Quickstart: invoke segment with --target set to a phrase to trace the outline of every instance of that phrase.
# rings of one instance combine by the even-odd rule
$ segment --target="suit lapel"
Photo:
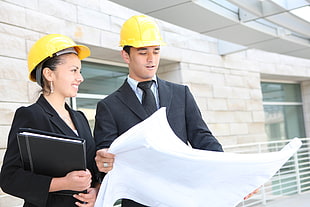
[[[43,96],[44,95],[41,95],[37,102],[49,116],[49,118],[52,124],[59,129],[60,133],[62,133],[66,135],[75,136],[77,136],[76,135],[68,125],[62,120],[54,109]],[[76,123],[75,121],[74,124]]]
[[[162,80],[158,78],[157,77],[158,86],[158,90],[160,103],[160,107],[166,107],[166,110],[169,111],[170,107],[170,105],[173,93],[172,95],[172,92],[171,87],[168,86],[166,81]]]
[[[139,101],[129,84],[127,82],[127,78],[124,83],[118,90],[116,95],[120,100],[123,104],[127,105],[128,108],[139,117],[143,120],[147,118],[148,117],[142,105]]]
[[[120,100],[123,104],[127,105],[130,110],[143,120],[147,118],[148,116],[145,111],[142,105],[139,101],[132,89],[127,82],[127,80],[125,80],[124,84],[119,88],[116,95]],[[172,97],[172,92],[171,87],[168,86],[167,82],[158,78],[157,77],[158,89],[159,95],[160,107],[166,107],[167,111],[169,111]]]
[[[78,132],[78,134],[80,137],[84,137],[82,136],[85,131],[84,126],[79,118],[77,118],[77,113],[78,113],[80,112],[73,111],[66,103],[66,108],[69,112],[70,116],[75,127]],[[67,127],[70,128],[70,133],[72,133],[72,131],[74,135],[77,136],[69,126]]]

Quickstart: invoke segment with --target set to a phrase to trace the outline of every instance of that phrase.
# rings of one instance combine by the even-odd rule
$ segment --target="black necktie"
[[[145,110],[149,116],[154,113],[157,109],[155,98],[153,93],[151,89],[151,87],[153,83],[153,81],[146,81],[142,82],[139,82],[137,86],[143,90],[142,103],[143,106]]]

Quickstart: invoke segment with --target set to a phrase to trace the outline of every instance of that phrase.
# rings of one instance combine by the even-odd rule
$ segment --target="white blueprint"
[[[224,152],[215,152],[193,149],[184,144],[173,132],[167,121],[165,108],[161,108],[150,117],[132,128],[115,140],[108,151],[116,155],[113,170],[106,175],[101,186],[96,202],[95,207],[112,207],[116,200],[123,198],[131,199],[148,206],[157,207],[233,207],[239,203],[248,194],[269,180],[294,153],[298,150],[301,145],[301,141],[295,138],[280,151],[260,154],[239,154]]]

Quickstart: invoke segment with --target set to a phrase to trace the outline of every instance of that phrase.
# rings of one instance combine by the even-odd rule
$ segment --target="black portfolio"
[[[26,128],[22,128],[17,135],[17,138],[20,152],[24,169],[31,171],[37,174],[45,175],[53,177],[63,177],[69,172],[76,170],[86,170],[86,144],[85,140],[74,137],[67,136],[59,134],[32,129]],[[59,191],[54,193],[60,194],[71,195],[79,192],[75,191]]]

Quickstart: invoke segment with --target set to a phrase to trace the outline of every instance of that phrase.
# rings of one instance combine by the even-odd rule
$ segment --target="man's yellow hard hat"
[[[161,36],[159,28],[155,21],[149,17],[148,17],[144,15],[135,15],[137,16],[133,16],[126,21],[123,25],[121,29],[120,36],[120,45],[121,47],[128,46],[132,46],[137,48],[141,47],[152,46],[157,46],[166,45]]]
[[[70,48],[74,48],[80,60],[84,59],[90,55],[90,49],[86,46],[82,45],[78,45],[70,38],[64,35],[58,34],[51,34],[44,36],[35,43],[31,48],[28,54],[28,62],[29,78],[30,80],[35,82],[36,80],[35,70],[40,63],[45,60],[49,57],[53,57],[57,52]]]

